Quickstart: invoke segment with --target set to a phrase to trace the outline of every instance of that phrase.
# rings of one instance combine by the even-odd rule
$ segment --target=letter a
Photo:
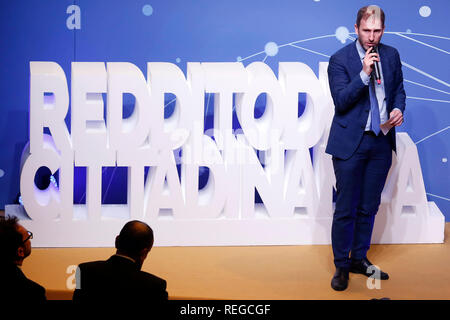
[[[67,18],[66,22],[66,25],[69,30],[77,29],[81,29],[81,11],[79,6],[75,5],[70,5],[69,7],[68,5],[66,12],[68,14],[72,14]]]

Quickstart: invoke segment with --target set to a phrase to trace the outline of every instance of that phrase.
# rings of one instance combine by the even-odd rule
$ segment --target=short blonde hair
[[[358,28],[359,28],[361,20],[363,19],[365,20],[372,16],[373,15],[375,19],[380,19],[383,27],[384,27],[385,20],[385,16],[384,12],[381,8],[376,5],[369,5],[371,6],[367,6],[360,8],[357,15],[356,24]]]

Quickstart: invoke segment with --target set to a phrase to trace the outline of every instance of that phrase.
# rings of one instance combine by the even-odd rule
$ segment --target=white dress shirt
[[[381,57],[380,59],[380,68],[381,84],[374,82],[375,88],[375,93],[377,98],[380,116],[380,124],[384,123],[388,120],[388,116],[386,107],[386,103],[384,83],[383,74],[381,64]],[[365,56],[365,51],[358,40],[356,42],[356,46],[362,63]],[[371,77],[361,70],[360,75],[362,81],[365,85],[369,85],[369,82]],[[368,119],[366,124],[365,131],[371,131],[371,113],[369,113]]]

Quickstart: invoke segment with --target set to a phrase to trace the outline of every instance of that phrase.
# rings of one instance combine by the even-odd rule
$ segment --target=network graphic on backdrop
[[[277,61],[276,57],[280,50],[289,47],[329,60],[329,53],[325,53],[310,49],[302,45],[318,40],[323,39],[332,40],[336,39],[344,45],[350,41],[354,41],[356,36],[354,32],[350,32],[346,26],[339,26],[333,34],[322,35],[281,44],[272,41],[268,42],[264,45],[264,50],[248,55],[244,57],[240,56],[236,57],[237,62],[249,63],[255,61],[260,61],[267,62],[268,58],[273,62]],[[450,85],[445,79],[441,79],[436,77],[419,67],[414,66],[407,63],[406,59],[402,59],[403,67],[411,70],[410,79],[405,77],[404,82],[414,87],[420,87],[428,90],[421,96],[417,96],[413,93],[408,95],[407,99],[411,100],[426,101],[435,108],[440,108],[442,104],[448,104],[450,101],[442,98],[442,94],[449,96],[450,92],[437,88],[432,84],[438,84],[448,88]],[[426,34],[418,32],[412,32],[410,28],[405,31],[385,31],[385,38],[389,37],[388,41],[395,43],[395,38],[406,39],[416,46],[422,46],[430,49],[430,54],[437,59],[448,59],[449,52],[436,45],[433,45],[421,40],[426,39],[438,39],[444,43],[440,44],[444,47],[448,46],[449,37],[440,35]],[[436,128],[426,136],[420,138],[414,143],[421,144],[438,135],[448,134],[449,126],[441,128]],[[429,197],[446,201],[450,201],[445,184],[442,194],[438,193],[426,192]],[[435,160],[445,172],[448,170],[446,166],[448,159],[448,154],[433,154],[440,158]],[[430,17],[432,11],[429,6],[421,6],[418,11],[418,16],[425,18]],[[149,4],[142,6],[142,13],[146,16],[151,16],[153,13],[153,7]],[[207,95],[206,110],[205,116],[212,116],[213,111],[210,105],[211,101],[211,95]],[[164,106],[172,110],[175,106],[176,98],[168,101]],[[174,60],[178,65],[182,60],[179,56]],[[264,109],[264,105],[256,105],[257,109]],[[109,187],[114,175],[114,170],[108,184]],[[431,191],[436,189],[432,184],[430,186]],[[421,77],[428,81],[421,81]],[[413,92],[413,90],[407,90],[407,92]],[[437,55],[432,54],[437,51]],[[202,168],[201,175],[204,174]],[[438,167],[433,169],[441,169]]]

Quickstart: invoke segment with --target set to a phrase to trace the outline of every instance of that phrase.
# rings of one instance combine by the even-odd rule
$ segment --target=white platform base
[[[294,218],[278,219],[272,219],[263,215],[259,218],[251,220],[236,219],[196,220],[176,220],[169,217],[161,217],[155,220],[147,221],[155,233],[155,246],[237,246],[260,245],[318,245],[331,243],[331,227],[332,217],[309,217],[298,214]],[[46,223],[34,223],[30,220],[24,219],[20,222],[34,234],[33,247],[113,247],[115,238],[124,224],[128,220],[128,208],[124,205],[102,205],[102,219],[98,221],[87,220],[84,206],[74,206],[75,219],[70,221],[50,221]],[[425,215],[417,213],[391,214],[386,203],[382,203],[375,222],[372,243],[394,244],[419,243],[443,243],[444,239],[445,218],[434,202],[428,202],[429,214]],[[26,216],[21,205],[8,205],[5,209],[5,215],[15,215],[22,219]]]

